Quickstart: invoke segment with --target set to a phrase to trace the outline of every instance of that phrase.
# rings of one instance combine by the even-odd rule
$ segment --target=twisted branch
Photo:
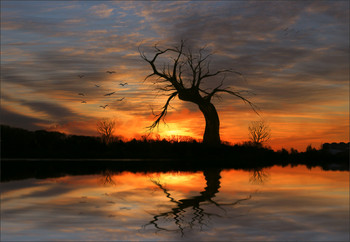
[[[167,110],[171,100],[176,97],[176,96],[178,93],[179,92],[175,92],[171,94],[170,95],[162,109],[163,109],[162,112],[156,115],[158,117],[151,126],[147,127],[148,128],[150,129],[148,130],[152,130],[156,127],[159,126],[160,121],[163,120],[164,122],[164,119],[167,113]]]

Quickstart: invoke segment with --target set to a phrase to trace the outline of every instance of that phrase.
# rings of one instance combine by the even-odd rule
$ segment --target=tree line
[[[30,131],[5,125],[1,125],[1,158],[31,158],[35,159],[46,158],[72,159],[76,158],[95,159],[113,158],[114,159],[173,159],[178,160],[179,167],[190,162],[197,162],[200,166],[204,166],[205,164],[225,166],[246,166],[255,167],[278,164],[283,165],[293,164],[291,165],[303,164],[314,166],[320,166],[332,164],[338,164],[349,167],[348,161],[349,155],[346,151],[333,154],[325,149],[316,149],[310,146],[305,152],[299,152],[294,149],[288,150],[284,149],[275,151],[267,147],[254,145],[254,142],[246,142],[239,144],[232,145],[228,144],[221,144],[214,148],[204,143],[199,142],[195,140],[183,141],[175,140],[133,139],[129,141],[116,140],[106,143],[101,137],[93,136],[86,136],[70,135],[58,132],[49,132],[44,130]]]

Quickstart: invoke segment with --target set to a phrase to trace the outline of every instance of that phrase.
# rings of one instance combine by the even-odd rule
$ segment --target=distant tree
[[[97,130],[101,136],[101,138],[103,143],[108,144],[113,141],[113,132],[115,129],[115,121],[111,119],[103,119],[97,122]]]
[[[317,149],[313,147],[311,146],[313,145],[309,144],[306,149],[306,152],[316,152],[317,150]]]
[[[170,102],[177,96],[180,100],[197,104],[200,110],[204,114],[206,124],[203,139],[203,143],[216,145],[220,144],[219,125],[220,127],[219,117],[216,109],[212,102],[213,97],[221,93],[226,93],[237,97],[250,105],[255,110],[254,105],[239,92],[231,90],[227,87],[223,87],[225,76],[221,78],[215,88],[205,88],[202,84],[210,79],[214,79],[221,75],[230,73],[243,78],[241,73],[231,69],[224,69],[215,71],[211,71],[209,58],[212,54],[205,54],[205,48],[199,49],[198,53],[194,53],[190,48],[185,48],[183,40],[180,45],[172,48],[162,49],[155,46],[155,53],[152,58],[148,58],[144,53],[140,51],[142,59],[149,63],[153,72],[145,78],[156,77],[155,83],[162,85],[159,90],[168,93],[168,99],[153,124],[149,127],[151,130],[159,125],[160,121],[164,119],[167,113]],[[163,64],[156,63],[160,58],[163,62]]]
[[[252,142],[256,145],[260,145],[265,142],[269,140],[271,136],[271,130],[268,124],[264,121],[260,120],[261,121],[252,121],[249,127],[248,126],[249,133],[249,137]]]

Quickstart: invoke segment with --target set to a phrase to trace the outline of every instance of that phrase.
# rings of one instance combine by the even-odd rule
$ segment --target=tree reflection
[[[211,217],[214,216],[221,217],[217,214],[208,212],[209,207],[204,205],[214,205],[225,212],[224,206],[233,206],[238,204],[243,201],[251,199],[251,195],[245,198],[236,200],[230,203],[220,203],[212,200],[219,191],[220,185],[220,177],[221,169],[217,169],[215,170],[204,170],[203,172],[206,182],[206,186],[199,196],[195,196],[190,198],[177,200],[172,196],[168,189],[167,189],[158,181],[151,179],[151,180],[157,187],[163,191],[166,196],[175,206],[168,211],[154,215],[152,220],[148,223],[144,225],[144,228],[150,225],[152,225],[159,230],[180,232],[183,237],[185,229],[191,229],[197,225],[202,229],[203,226],[208,226]],[[176,224],[175,229],[170,229],[169,226]]]
[[[260,168],[256,168],[251,171],[251,175],[249,179],[249,182],[253,184],[263,184],[268,180],[270,175],[269,174],[268,172]]]
[[[103,184],[106,185],[111,185],[111,186],[115,185],[115,183],[112,177],[112,176],[116,173],[108,169],[107,169],[103,171],[101,175],[102,175],[102,179],[101,179]]]

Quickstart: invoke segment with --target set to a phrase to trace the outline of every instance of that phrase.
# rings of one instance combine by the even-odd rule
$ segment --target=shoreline
[[[289,166],[293,167],[302,165],[310,169],[315,167],[319,167],[324,170],[343,171],[349,171],[349,164],[332,162],[318,164],[312,163],[307,164],[300,162],[296,163],[286,162],[263,162],[261,163],[255,162],[222,160],[199,160],[159,159],[73,159],[1,159],[1,182],[34,178],[38,179],[55,178],[70,175],[85,175],[102,174],[106,172],[118,173],[125,172],[141,173],[156,172],[185,171],[193,171],[235,169],[239,170],[258,171],[275,166],[279,166],[284,167]]]

